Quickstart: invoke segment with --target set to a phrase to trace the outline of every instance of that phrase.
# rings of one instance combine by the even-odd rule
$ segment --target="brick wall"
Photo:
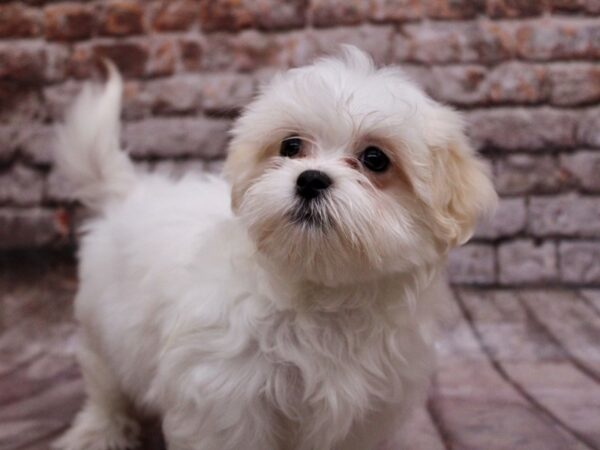
[[[135,159],[152,170],[213,169],[219,167],[226,143],[226,131],[242,105],[247,102],[259,82],[279,69],[308,63],[317,55],[334,50],[339,43],[353,43],[369,51],[378,62],[402,64],[435,98],[464,109],[473,141],[493,165],[496,186],[502,197],[499,212],[492,222],[481,226],[472,242],[452,254],[450,273],[453,282],[483,285],[518,285],[559,283],[600,286],[600,0],[366,0],[362,1],[326,0],[98,1],[64,2],[33,0],[0,3],[0,249],[39,247],[56,248],[68,243],[71,215],[68,192],[53,172],[50,151],[51,124],[58,119],[85,79],[93,75],[97,56],[108,56],[117,62],[127,79],[126,87],[124,139]]]

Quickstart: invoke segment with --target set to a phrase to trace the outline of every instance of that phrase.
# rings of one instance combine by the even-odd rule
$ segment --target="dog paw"
[[[104,416],[100,416],[97,414],[90,414],[84,410],[77,418],[74,424],[63,436],[53,443],[52,448],[56,450],[123,450],[136,448],[139,443],[139,424],[128,417],[118,415]]]

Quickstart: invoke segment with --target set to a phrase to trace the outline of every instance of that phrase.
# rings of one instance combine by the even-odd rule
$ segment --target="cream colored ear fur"
[[[435,234],[450,247],[463,244],[471,237],[478,219],[493,212],[497,203],[497,196],[491,181],[487,164],[478,157],[468,142],[463,132],[463,124],[460,116],[450,108],[438,107],[437,116],[430,124],[436,129],[432,134],[434,141],[430,143],[431,179],[431,186],[429,202]]]
[[[258,175],[257,171],[259,170],[257,162],[257,152],[250,148],[245,148],[245,146],[234,139],[230,145],[224,167],[224,175],[229,182],[232,188],[231,195],[231,204],[233,212],[237,212],[242,200],[243,195],[253,178]]]

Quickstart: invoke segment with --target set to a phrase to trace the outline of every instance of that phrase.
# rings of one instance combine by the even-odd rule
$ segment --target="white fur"
[[[484,170],[465,141],[457,114],[429,99],[396,69],[376,69],[365,54],[348,47],[343,55],[277,76],[250,105],[235,126],[226,171],[233,186],[234,213],[230,209],[229,186],[220,178],[197,175],[175,180],[137,173],[118,147],[118,117],[121,83],[115,71],[103,91],[83,91],[62,131],[57,162],[75,184],[82,199],[99,210],[98,217],[85,226],[80,255],[80,288],[76,300],[76,315],[81,325],[80,359],[88,395],[87,404],[58,446],[66,450],[121,449],[136,445],[135,410],[160,415],[169,449],[222,450],[363,450],[374,449],[398,429],[415,403],[421,401],[432,366],[432,322],[445,294],[439,275],[447,250],[468,237],[478,215],[496,198]],[[335,180],[331,192],[318,210],[332,225],[320,229],[291,221],[288,214],[297,205],[293,188],[299,173],[308,168],[324,170]],[[384,147],[401,170],[379,175],[369,173],[355,160],[358,151],[373,141]],[[292,132],[306,140],[307,152],[302,158],[278,157],[279,142]]]
[[[86,85],[66,116],[67,125],[58,128],[55,157],[57,166],[64,176],[70,180],[74,191],[74,196],[79,198],[92,208],[99,208],[110,199],[122,197],[127,193],[134,180],[133,166],[128,158],[120,149],[119,141],[120,129],[119,117],[120,113],[122,89],[122,80],[113,64],[108,61],[106,65],[109,73],[109,81],[103,89],[92,85]]]

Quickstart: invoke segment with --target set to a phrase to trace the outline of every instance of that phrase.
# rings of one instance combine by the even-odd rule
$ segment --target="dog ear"
[[[477,221],[480,217],[492,213],[497,205],[497,195],[492,184],[487,164],[478,157],[465,136],[461,117],[454,111],[449,108],[437,105],[432,119],[429,125],[434,130],[429,134],[432,140],[429,144],[430,152],[430,185],[427,202],[430,207],[434,232],[449,248],[465,243],[472,235]]]
[[[225,177],[231,186],[231,206],[234,213],[237,212],[242,201],[244,194],[248,187],[253,176],[253,171],[256,165],[255,157],[255,153],[243,145],[234,138],[229,146],[228,153],[225,163],[223,172]]]

